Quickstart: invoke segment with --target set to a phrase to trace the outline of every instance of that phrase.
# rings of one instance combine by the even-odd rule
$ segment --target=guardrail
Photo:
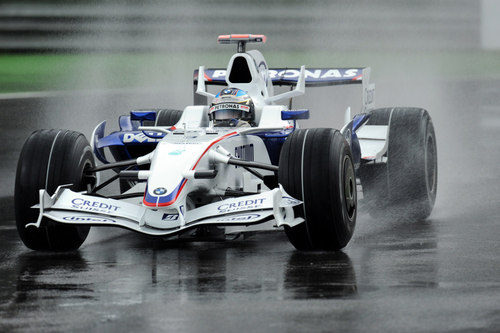
[[[177,1],[160,4],[156,2],[136,4],[126,3],[90,4],[84,1],[54,3],[34,2],[30,4],[13,2],[0,4],[0,52],[22,52],[157,51],[178,49],[189,50],[215,50],[215,36],[224,33],[239,33],[246,32],[267,34],[273,39],[269,47],[285,50],[302,50],[306,49],[331,50],[396,49],[415,50],[472,49],[480,47],[480,1],[444,0],[440,1],[380,0],[339,2],[319,1],[312,2],[294,1],[263,2],[259,1],[231,2],[217,0],[197,1]]]

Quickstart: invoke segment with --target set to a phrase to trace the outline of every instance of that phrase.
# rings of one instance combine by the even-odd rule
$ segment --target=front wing
[[[294,226],[304,221],[301,217],[295,218],[292,207],[300,204],[302,202],[289,196],[281,187],[258,194],[227,199],[190,210],[186,212],[182,206],[176,210],[154,210],[138,204],[134,204],[124,201],[86,195],[82,193],[74,192],[64,186],[60,186],[51,197],[45,190],[40,190],[40,204],[31,208],[38,208],[40,212],[37,222],[29,224],[25,227],[33,226],[40,227],[44,217],[60,223],[79,225],[101,225],[122,227],[145,234],[156,236],[170,236],[191,228],[203,225],[237,226],[247,226],[264,222],[274,219],[276,228],[283,225]]]

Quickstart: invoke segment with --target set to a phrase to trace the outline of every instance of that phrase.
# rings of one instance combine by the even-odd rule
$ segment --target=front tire
[[[285,231],[291,243],[299,250],[338,250],[346,246],[353,234],[357,213],[356,181],[353,161],[349,145],[341,133],[336,130],[324,128],[296,130],[285,140],[280,156],[278,180],[288,194],[304,203],[294,208],[295,215],[304,218],[305,222],[293,227],[285,227]]]
[[[60,224],[46,218],[43,219],[40,227],[25,227],[29,223],[36,222],[39,211],[30,207],[39,203],[39,189],[45,189],[52,195],[59,185],[72,184],[70,188],[74,191],[82,191],[95,184],[95,179],[84,177],[84,170],[95,165],[94,158],[89,144],[83,134],[67,130],[41,130],[33,133],[27,140],[24,145],[18,162],[15,186],[15,206],[16,224],[19,235],[24,244],[30,249],[46,251],[66,251],[78,249],[86,238],[90,230],[90,226],[76,226]]]

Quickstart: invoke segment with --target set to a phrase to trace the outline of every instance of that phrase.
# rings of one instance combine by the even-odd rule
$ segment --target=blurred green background
[[[0,55],[0,93],[54,90],[82,90],[161,87],[168,88],[175,80],[170,73],[176,73],[179,68],[186,69],[184,74],[190,76],[190,71],[201,65],[220,67],[225,67],[227,59],[232,50],[226,52],[197,54],[180,52],[168,53],[70,54],[8,54]],[[308,52],[274,52],[264,54],[270,66],[281,67],[281,66],[296,67],[305,64],[310,67],[345,66],[370,66],[375,69],[372,78],[377,79],[377,72],[389,72],[391,67],[406,68],[408,76],[418,78],[421,68],[431,64],[435,75],[450,78],[465,78],[472,79],[481,77],[500,78],[500,52],[469,51],[460,53],[452,52],[426,52],[416,53],[400,52],[382,53],[316,52],[313,56]],[[105,71],[106,75],[98,80],[90,80],[86,74],[97,70]],[[146,78],[138,81],[138,77]]]
[[[440,0],[413,0],[299,1],[271,1],[249,0],[243,3],[218,0],[163,1],[157,0],[130,1],[126,0],[74,0],[68,1],[45,0],[41,1],[0,1],[0,93],[61,90],[92,90],[134,88],[167,88],[175,82],[187,83],[191,79],[192,71],[200,65],[224,67],[234,48],[215,44],[217,35],[231,33],[262,33],[268,35],[268,43],[260,47],[271,67],[286,66],[371,66],[373,80],[391,77],[418,79],[424,70],[426,76],[471,79],[482,77],[498,78],[500,74],[500,53],[488,38],[495,35],[497,27],[490,28],[489,21],[495,22],[495,16],[489,5],[493,1]]]

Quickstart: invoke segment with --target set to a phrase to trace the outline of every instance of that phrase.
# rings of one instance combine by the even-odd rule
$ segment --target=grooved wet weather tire
[[[304,217],[305,222],[293,227],[285,227],[285,231],[291,243],[299,250],[338,250],[346,246],[352,236],[355,227],[357,207],[356,180],[351,152],[348,143],[339,131],[325,128],[296,130],[288,137],[283,146],[280,156],[278,177],[280,183],[288,194],[304,203],[294,208],[295,217]]]
[[[166,109],[162,109],[157,112],[156,122],[155,125],[158,126],[172,126],[176,124],[180,119],[182,115],[183,111],[182,110]]]
[[[375,114],[377,119],[386,118],[388,123],[377,125],[389,125],[387,163],[376,165],[362,165],[359,174],[363,188],[364,205],[373,217],[381,217],[393,219],[412,220],[423,220],[429,216],[434,206],[437,189],[437,154],[435,133],[432,121],[427,111],[419,108],[390,108],[373,110],[371,115]]]
[[[52,195],[59,185],[70,184],[73,191],[81,191],[86,189],[89,183],[92,187],[96,179],[84,177],[84,169],[95,165],[94,158],[89,143],[83,134],[67,130],[40,130],[33,133],[27,140],[24,145],[18,162],[15,186],[15,205],[16,225],[20,238],[27,247],[34,250],[57,251],[66,251],[78,249],[85,240],[90,230],[90,226],[75,226],[56,223],[46,218],[43,219],[40,228],[30,226],[26,229],[26,225],[37,221],[39,210],[30,208],[34,205],[39,203],[39,189],[45,189]]]

